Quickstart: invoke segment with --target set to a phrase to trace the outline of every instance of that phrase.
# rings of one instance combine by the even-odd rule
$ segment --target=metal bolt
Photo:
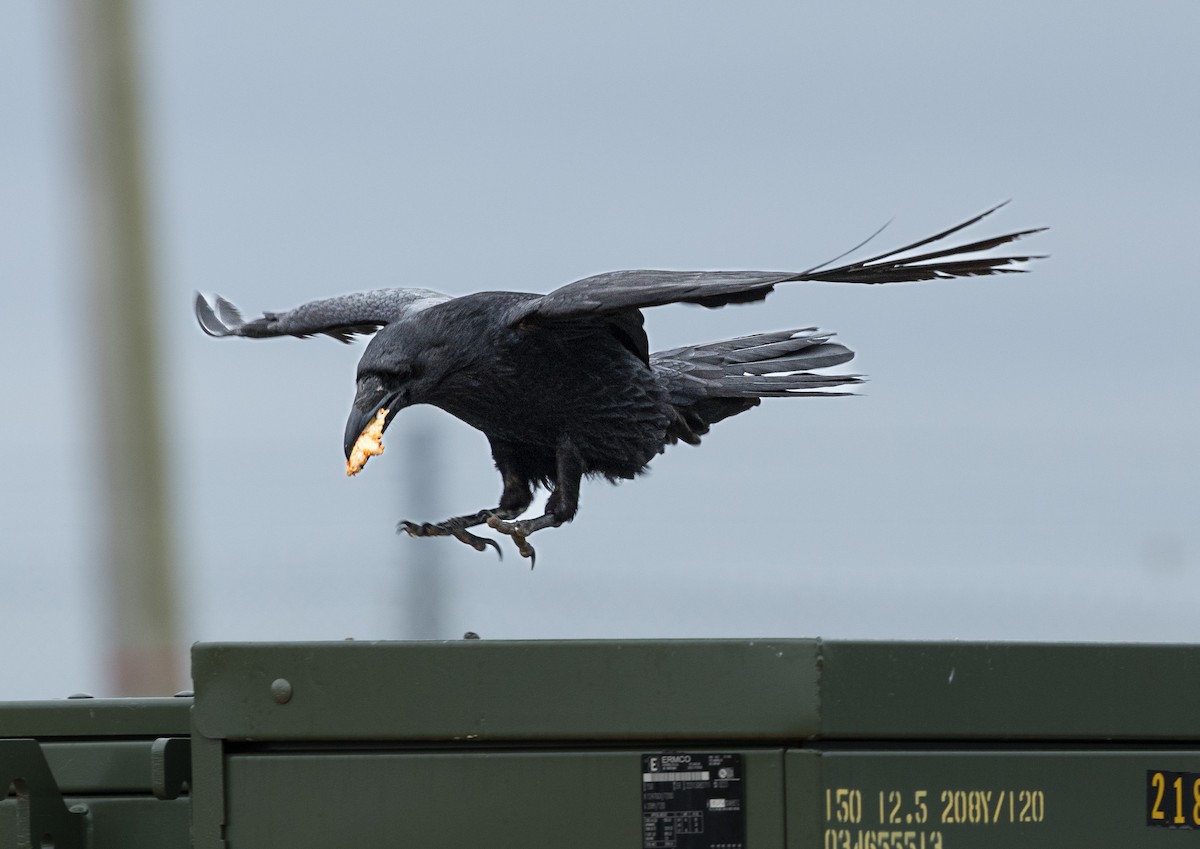
[[[287,679],[279,678],[272,682],[270,687],[272,696],[276,703],[283,705],[289,702],[292,696],[293,689],[291,684]]]

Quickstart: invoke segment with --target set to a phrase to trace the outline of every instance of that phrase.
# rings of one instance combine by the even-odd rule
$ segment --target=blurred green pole
[[[87,239],[82,283],[90,333],[89,361],[94,409],[63,409],[82,426],[91,421],[98,426],[100,502],[95,505],[101,517],[104,544],[99,552],[108,604],[108,636],[105,641],[112,689],[119,695],[170,695],[185,681],[180,669],[174,575],[163,454],[156,331],[139,106],[137,55],[131,3],[126,0],[70,0],[70,22],[79,130],[84,166]]]

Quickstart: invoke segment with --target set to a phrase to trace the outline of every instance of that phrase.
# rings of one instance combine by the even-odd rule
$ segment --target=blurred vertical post
[[[445,564],[443,555],[445,539],[404,539],[408,567],[405,571],[406,589],[405,619],[402,631],[407,639],[445,639],[444,624]],[[442,470],[440,437],[432,427],[423,427],[414,431],[407,442],[406,472],[405,477],[408,482],[405,514],[419,521],[425,518],[440,519],[442,515],[440,476]]]
[[[104,537],[101,553],[108,606],[108,648],[112,688],[120,695],[170,694],[180,683],[175,587],[162,445],[156,339],[139,100],[135,31],[130,0],[71,0],[68,24],[76,92],[77,130],[83,162],[86,242],[82,295],[88,327],[93,408],[88,417],[99,424],[99,508]]]

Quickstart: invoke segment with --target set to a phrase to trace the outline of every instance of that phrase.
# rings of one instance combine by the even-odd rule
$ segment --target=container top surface
[[[166,698],[78,698],[38,701],[0,702],[0,738],[34,737],[39,738],[154,738],[168,736],[186,736],[189,732],[192,699],[187,697]]]
[[[808,639],[756,640],[355,642],[271,644],[198,644],[193,650],[197,732],[207,737],[240,740],[532,741],[745,740],[1047,740],[1200,741],[1200,718],[1191,707],[1200,699],[1200,645],[861,642]]]

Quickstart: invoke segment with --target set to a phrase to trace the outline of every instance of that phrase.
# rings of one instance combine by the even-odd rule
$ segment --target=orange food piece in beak
[[[381,407],[373,419],[358,437],[353,447],[346,466],[346,474],[351,477],[361,471],[370,457],[384,453],[384,447],[381,442],[384,426],[389,410]]]

